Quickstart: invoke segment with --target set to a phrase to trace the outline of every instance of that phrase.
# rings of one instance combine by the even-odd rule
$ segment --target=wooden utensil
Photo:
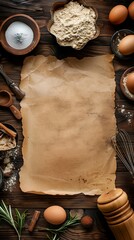
[[[8,91],[4,90],[1,90],[0,93],[0,106],[7,107],[9,107],[14,116],[18,119],[21,119],[22,117],[20,112],[13,104],[13,99],[11,95]]]
[[[127,194],[121,189],[120,188],[116,188],[107,193],[103,193],[97,200],[97,203],[98,207],[103,214],[108,224],[114,235],[116,240],[133,240],[134,238],[134,212],[130,205]]]
[[[3,77],[5,80],[7,84],[15,95],[18,100],[21,100],[25,95],[25,93],[15,84],[11,78],[8,77],[10,76],[6,76],[8,75],[4,72],[3,67],[4,66],[0,65],[0,73]]]

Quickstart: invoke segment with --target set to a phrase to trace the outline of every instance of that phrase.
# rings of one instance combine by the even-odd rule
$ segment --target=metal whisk
[[[134,150],[132,142],[129,135],[126,131],[122,130],[119,130],[116,136],[112,138],[112,143],[116,151],[117,156],[122,162],[128,171],[129,171],[133,178],[134,178]]]

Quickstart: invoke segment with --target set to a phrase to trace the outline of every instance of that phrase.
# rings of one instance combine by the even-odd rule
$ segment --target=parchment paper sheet
[[[23,192],[27,192],[54,194],[71,194],[83,193],[87,195],[101,194],[102,192],[110,190],[115,187],[115,176],[116,166],[115,153],[111,145],[111,137],[115,135],[116,125],[114,111],[115,84],[114,77],[114,72],[112,64],[112,55],[106,55],[95,57],[84,58],[81,60],[74,58],[67,58],[63,60],[59,60],[52,56],[46,57],[40,55],[28,57],[25,59],[21,75],[21,89],[27,94],[21,102],[21,107],[24,139],[22,152],[24,160],[24,164],[20,172],[20,186]]]

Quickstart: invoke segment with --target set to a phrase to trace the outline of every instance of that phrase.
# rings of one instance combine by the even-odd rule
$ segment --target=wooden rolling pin
[[[122,189],[118,188],[116,189],[110,191],[110,192],[102,194],[97,200],[97,204],[99,209],[103,214],[106,220],[116,239],[117,240],[134,240],[134,212],[129,203],[128,197],[127,195]]]

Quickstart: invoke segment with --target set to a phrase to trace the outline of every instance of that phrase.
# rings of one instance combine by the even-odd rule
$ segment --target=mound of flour
[[[70,46],[73,48],[78,50],[85,46],[85,45],[89,40],[93,39],[96,33],[96,14],[93,8],[91,7],[86,7],[76,2],[72,1],[64,5],[64,7],[59,9],[54,12],[54,22],[51,27],[50,31],[56,38],[58,43],[63,46]]]

